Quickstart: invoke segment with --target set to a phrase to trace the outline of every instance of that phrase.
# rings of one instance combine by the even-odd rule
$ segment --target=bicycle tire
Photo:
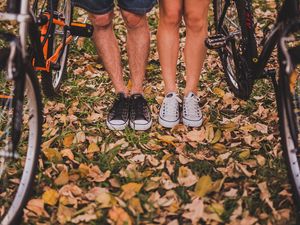
[[[297,70],[292,71],[298,74],[286,74],[285,70],[286,66],[283,64],[282,55],[281,51],[279,50],[280,73],[279,77],[277,94],[277,101],[278,107],[279,119],[281,142],[283,149],[284,156],[288,170],[289,179],[292,187],[294,202],[297,207],[298,212],[300,212],[300,156],[299,152],[300,142],[300,119],[298,114],[300,97],[299,89],[300,87],[300,62],[299,58],[297,63],[298,65]],[[300,51],[300,46],[295,48],[295,52]],[[291,86],[291,82],[295,82],[294,85]],[[293,76],[295,78],[290,78]]]
[[[13,158],[4,154],[4,153],[11,154],[9,147],[5,148],[2,145],[6,143],[7,140],[2,140],[3,135],[1,135],[0,143],[2,151],[0,155],[0,193],[2,197],[7,194],[6,198],[2,198],[5,204],[1,203],[0,207],[4,207],[4,214],[0,216],[0,225],[14,225],[20,223],[23,210],[30,196],[37,168],[38,158],[40,151],[42,132],[42,104],[39,83],[36,75],[35,75],[30,63],[25,63],[17,71],[24,70],[25,79],[14,79],[12,82],[13,93],[20,92],[18,82],[25,82],[24,99],[22,103],[24,107],[22,111],[22,118],[16,119],[17,120],[11,119],[13,125],[4,124],[4,129],[10,129],[11,126],[15,126],[17,122],[22,122],[22,124],[17,125],[22,127],[20,141],[16,147],[16,152],[21,158]],[[2,116],[0,120],[1,132],[3,128],[2,124],[6,122],[3,118],[3,111],[7,108],[2,105],[1,110],[1,114]],[[9,171],[12,168],[24,169],[16,175],[12,175]],[[11,180],[15,177],[11,176],[16,176],[15,179],[19,179],[19,183],[14,184]],[[5,73],[6,69],[0,71],[0,75]],[[13,96],[12,98],[12,102],[16,101]],[[4,92],[1,87],[1,93]],[[16,107],[11,109],[15,111]],[[0,49],[0,56],[2,51]],[[6,121],[9,122],[10,118]],[[4,132],[10,133],[5,130]],[[28,111],[26,110],[28,106]]]
[[[57,64],[61,67],[57,70],[52,69],[48,72],[42,71],[42,77],[41,81],[42,87],[44,93],[48,98],[52,98],[58,96],[60,87],[63,81],[66,77],[67,60],[68,56],[69,49],[69,45],[66,45],[63,50],[63,53],[60,62]],[[69,0],[61,1],[63,0],[47,0],[48,9],[50,5],[50,1],[52,1],[53,7],[53,11],[57,11],[61,7],[65,7],[64,5],[61,6],[60,3],[66,4],[66,8],[63,12],[63,16],[65,20],[66,25],[70,25],[72,21],[72,17],[73,11],[71,1]],[[47,52],[47,58],[51,57],[56,49],[56,40],[58,36],[55,32],[56,32],[56,25],[53,25],[50,29],[48,42],[46,43],[48,51]],[[63,34],[66,35],[68,34]]]
[[[230,89],[236,97],[246,100],[250,97],[253,88],[254,80],[251,70],[255,61],[256,61],[258,55],[256,41],[254,33],[253,17],[252,12],[251,1],[243,0],[230,1],[231,5],[227,11],[227,13],[232,13],[235,17],[237,24],[235,24],[240,33],[237,39],[237,35],[225,44],[227,45],[218,51],[222,64],[225,75],[225,79]],[[214,24],[217,33],[226,36],[230,33],[232,33],[228,26],[225,25],[219,26],[219,21],[222,14],[222,10],[226,0],[213,0],[214,20]],[[229,14],[226,18],[226,13],[224,21],[232,22],[232,15]]]

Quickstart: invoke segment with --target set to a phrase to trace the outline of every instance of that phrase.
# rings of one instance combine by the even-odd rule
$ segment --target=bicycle
[[[42,107],[39,83],[35,72],[42,71],[41,82],[46,96],[52,96],[57,93],[60,84],[66,67],[68,48],[74,36],[83,36],[90,37],[93,30],[92,26],[84,23],[72,22],[72,16],[73,6],[70,0],[36,0],[32,1],[26,0],[7,0],[7,11],[0,14],[0,21],[14,21],[19,23],[18,35],[7,31],[0,31],[0,137],[0,225],[8,225],[18,223],[24,207],[29,197],[36,170],[40,150],[42,130]]]
[[[34,62],[35,70],[41,71],[42,77],[41,81],[44,93],[47,97],[51,98],[58,95],[59,89],[64,78],[65,78],[69,46],[74,38],[74,36],[80,37],[91,37],[93,32],[93,26],[84,22],[83,23],[77,22],[73,22],[73,10],[74,6],[71,0],[34,0],[32,7],[32,10],[36,19],[35,23],[37,26],[32,30],[31,34],[36,40],[40,40],[40,43],[36,43],[36,47],[33,49],[35,53],[34,56]],[[39,27],[40,32],[36,31],[36,27]]]
[[[252,92],[254,82],[259,79],[271,77],[275,90],[277,106],[279,117],[281,141],[288,170],[289,177],[293,191],[294,202],[300,209],[300,114],[300,82],[299,78],[300,68],[300,23],[299,4],[298,0],[285,0],[278,14],[276,23],[267,36],[260,54],[258,54],[253,18],[251,0],[213,0],[214,16],[214,23],[216,30],[216,34],[211,36],[205,41],[208,48],[217,50],[221,59],[227,83],[230,89],[237,97],[247,100]],[[265,70],[272,53],[276,46],[278,46],[279,75],[276,79],[276,71],[273,69]]]

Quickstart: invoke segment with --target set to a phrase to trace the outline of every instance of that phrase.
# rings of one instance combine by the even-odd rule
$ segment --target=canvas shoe
[[[199,104],[199,98],[192,92],[190,92],[185,98],[184,96],[183,105],[183,111],[182,116],[183,124],[190,127],[199,127],[202,125],[203,121],[203,117]]]
[[[167,128],[172,128],[179,123],[180,119],[180,110],[179,112],[180,103],[182,102],[181,100],[175,92],[169,92],[165,97],[161,106],[159,116],[159,124]]]

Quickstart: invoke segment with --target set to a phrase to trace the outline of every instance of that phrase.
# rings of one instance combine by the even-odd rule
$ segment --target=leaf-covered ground
[[[71,48],[68,66],[68,77],[62,87],[62,98],[56,101],[45,100],[45,117],[42,152],[32,198],[25,209],[24,224],[125,224],[167,224],[171,225],[184,224],[295,224],[295,212],[279,139],[278,120],[274,92],[270,80],[261,80],[256,83],[251,99],[247,101],[238,100],[230,93],[224,80],[217,54],[209,50],[199,85],[199,94],[205,119],[203,126],[196,130],[180,125],[171,130],[162,128],[157,121],[159,106],[163,98],[163,88],[156,46],[157,8],[148,15],[152,36],[151,51],[145,84],[145,95],[151,106],[154,123],[150,131],[138,132],[128,129],[123,132],[114,132],[107,129],[105,122],[108,108],[111,104],[114,96],[110,80],[97,55],[91,40],[81,40]],[[262,38],[262,28],[275,20],[274,2],[256,1],[254,6],[257,18],[257,32]],[[115,29],[120,45],[124,68],[125,80],[129,80],[128,62],[125,45],[126,31],[123,22],[118,13],[115,19]],[[178,78],[180,90],[184,85],[184,65],[181,54],[178,63]],[[181,33],[181,47],[183,48],[185,35],[183,27]],[[79,9],[78,18],[85,17],[84,12]]]

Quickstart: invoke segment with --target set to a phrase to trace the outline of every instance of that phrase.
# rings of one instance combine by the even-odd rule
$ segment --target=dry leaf
[[[63,169],[59,175],[54,181],[55,184],[59,186],[61,186],[67,184],[69,181],[69,175],[67,170],[65,169]]]
[[[122,198],[126,200],[127,200],[135,196],[141,189],[143,185],[142,183],[138,183],[132,182],[133,183],[129,183],[121,186],[121,188],[123,191],[123,193],[121,195]]]
[[[63,141],[63,145],[67,148],[71,147],[72,143],[73,143],[74,135],[75,134],[69,134],[65,136]]]
[[[43,193],[42,198],[44,200],[44,204],[45,203],[52,206],[56,205],[57,201],[58,201],[59,195],[57,191],[53,189],[50,188],[48,189]]]
[[[213,183],[211,177],[207,175],[208,176],[204,176],[200,177],[200,178],[197,183],[195,187],[195,191],[194,189],[195,194],[199,197],[203,197],[208,193],[211,191],[212,185]]]
[[[131,225],[133,224],[131,219],[127,212],[123,209],[119,207],[114,206],[109,210],[108,214],[109,218],[116,224],[114,225]]]
[[[184,186],[189,187],[193,185],[197,182],[197,178],[188,167],[182,166],[179,169],[179,174],[177,178],[178,182],[181,186]]]

